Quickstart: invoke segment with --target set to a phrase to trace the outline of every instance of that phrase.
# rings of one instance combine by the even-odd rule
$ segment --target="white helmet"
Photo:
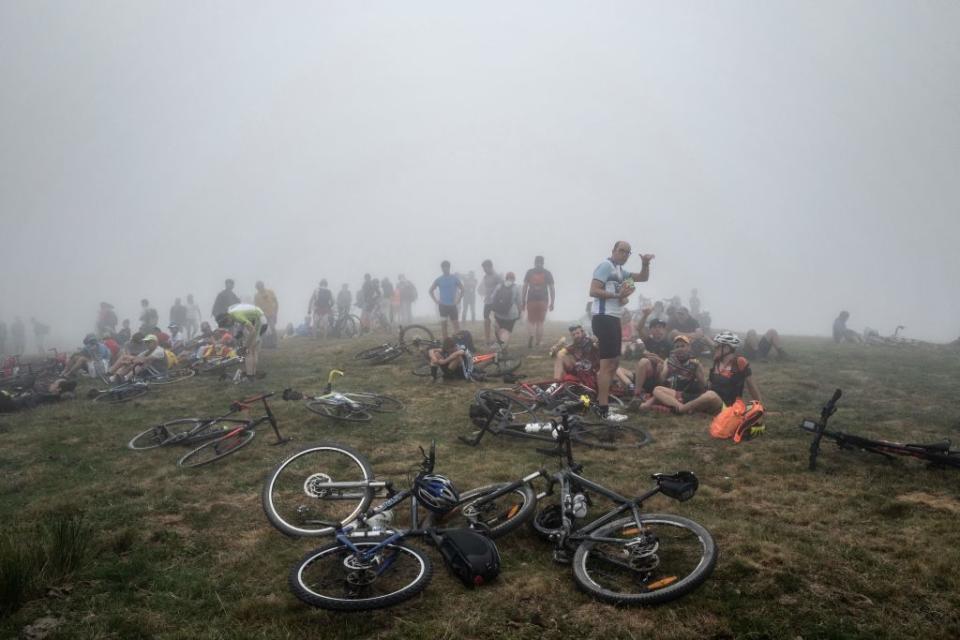
[[[723,331],[712,338],[715,344],[727,345],[735,349],[741,344],[741,340],[738,335],[730,331]]]

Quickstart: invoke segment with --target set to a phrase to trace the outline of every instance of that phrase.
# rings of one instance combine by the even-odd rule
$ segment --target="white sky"
[[[113,301],[122,315],[135,318],[140,297],[149,297],[165,318],[173,297],[193,292],[206,310],[227,276],[246,294],[261,278],[281,296],[281,322],[300,320],[317,279],[359,284],[364,273],[414,278],[423,298],[444,257],[465,272],[490,256],[500,270],[525,271],[540,252],[558,280],[559,320],[580,313],[593,269],[620,237],[657,256],[645,295],[663,297],[697,288],[716,325],[824,335],[841,308],[850,310],[852,328],[870,325],[886,333],[902,323],[910,336],[947,341],[960,335],[959,260],[954,246],[960,233],[960,3],[956,2],[380,2],[49,2],[6,0],[0,6],[0,307],[0,320],[37,315],[70,344],[90,329],[100,300]]]

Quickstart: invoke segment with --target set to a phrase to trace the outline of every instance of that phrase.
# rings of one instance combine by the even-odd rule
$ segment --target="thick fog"
[[[53,326],[53,344],[76,345],[93,326],[100,301],[109,301],[136,326],[140,299],[147,297],[165,322],[174,297],[193,293],[206,314],[225,277],[235,278],[240,295],[251,296],[258,278],[279,294],[281,324],[302,321],[312,289],[321,277],[356,290],[364,273],[412,278],[420,291],[419,314],[433,314],[426,293],[444,258],[459,272],[477,271],[488,256],[499,271],[525,272],[540,253],[557,280],[559,321],[581,315],[593,270],[620,238],[631,242],[635,253],[656,253],[643,295],[657,299],[698,289],[715,327],[777,329],[782,333],[826,335],[841,308],[851,311],[850,328],[874,327],[886,334],[902,323],[911,337],[945,341],[960,336],[960,259],[955,248],[960,232],[960,2],[482,2],[50,2],[7,0],[0,4],[0,321],[33,317]]]

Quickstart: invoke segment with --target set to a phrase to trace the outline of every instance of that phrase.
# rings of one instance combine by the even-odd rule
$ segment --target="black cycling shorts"
[[[614,359],[620,357],[622,339],[621,324],[620,318],[607,315],[599,314],[592,317],[592,329],[599,342],[598,351],[600,359]]]
[[[508,319],[495,317],[495,320],[498,326],[504,330],[512,332],[516,323],[517,319]]]
[[[458,309],[456,305],[449,305],[439,304],[439,314],[441,318],[448,318],[455,321],[459,319],[459,314]]]

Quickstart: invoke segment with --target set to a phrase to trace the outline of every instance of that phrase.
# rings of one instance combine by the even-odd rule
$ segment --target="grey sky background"
[[[0,321],[33,315],[53,325],[58,339],[74,345],[92,327],[99,301],[113,301],[122,317],[136,318],[139,298],[148,297],[164,319],[174,297],[193,292],[206,312],[225,277],[233,277],[241,294],[253,294],[253,281],[263,279],[280,297],[282,323],[301,320],[316,280],[359,285],[363,272],[413,278],[424,297],[442,259],[451,259],[455,271],[477,270],[483,257],[521,276],[540,252],[558,280],[558,320],[581,314],[592,271],[619,237],[656,256],[644,295],[660,298],[697,288],[717,327],[779,329],[784,333],[825,334],[841,308],[851,311],[850,327],[872,326],[887,334],[902,323],[912,337],[949,341],[960,334],[960,259],[955,248],[960,227],[960,2],[496,2],[474,3],[424,2],[47,2],[8,0],[0,4],[0,267]]]

